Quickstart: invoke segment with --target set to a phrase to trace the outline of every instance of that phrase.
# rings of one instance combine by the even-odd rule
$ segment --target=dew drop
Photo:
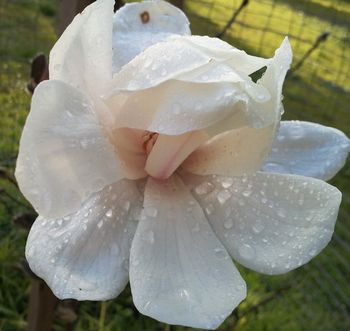
[[[212,183],[208,182],[204,182],[195,188],[195,192],[196,194],[201,195],[207,194],[214,190],[214,185]]]
[[[113,216],[113,212],[112,209],[110,209],[105,213],[106,217],[111,218]]]
[[[219,258],[226,258],[227,256],[227,255],[224,249],[223,249],[219,247],[218,247],[214,249],[215,256]]]
[[[182,289],[179,291],[179,295],[181,299],[188,299],[189,297],[189,293],[186,289]]]
[[[209,204],[205,209],[206,213],[209,215],[213,213],[214,211],[214,206],[211,204]]]
[[[251,246],[247,244],[243,244],[243,245],[239,247],[239,253],[241,257],[248,260],[252,260],[255,256],[255,249],[251,247]]]
[[[254,232],[258,234],[258,233],[262,232],[265,227],[263,223],[261,221],[257,221],[253,224],[252,228]]]
[[[252,193],[252,191],[248,189],[247,189],[243,191],[242,194],[244,197],[249,197]]]
[[[227,178],[223,178],[221,182],[222,187],[226,189],[232,186],[233,182],[233,179],[229,177],[225,177]]]
[[[222,190],[224,191],[220,191],[217,196],[217,199],[222,206],[231,196],[231,193],[227,190]]]

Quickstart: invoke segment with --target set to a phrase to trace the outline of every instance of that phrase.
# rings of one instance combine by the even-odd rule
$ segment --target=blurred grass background
[[[330,32],[329,38],[317,48],[298,71],[288,77],[284,89],[285,119],[299,119],[317,122],[339,128],[350,136],[350,0],[251,0],[225,35],[224,40],[255,55],[270,57],[286,35],[289,36],[294,52],[294,65],[300,60],[322,32]],[[332,243],[316,258],[306,266],[282,276],[263,276],[240,267],[242,275],[248,283],[248,298],[218,330],[260,331],[292,331],[296,330],[339,331],[350,331],[350,227],[349,223],[350,201],[350,168],[348,164],[332,182],[343,192],[343,202]],[[29,80],[30,59],[41,50],[47,54],[57,38],[55,31],[56,18],[59,4],[58,0],[0,0],[0,173],[11,173],[15,164],[21,130],[29,110],[30,96],[24,89]],[[12,217],[31,208],[12,183],[0,177],[0,331],[25,330],[30,280],[19,266],[24,254],[26,232],[13,226]],[[78,319],[73,330],[131,330],[187,330],[188,328],[170,327],[138,314],[133,305],[128,287],[117,299],[103,303],[84,302],[80,304]],[[184,9],[190,20],[193,33],[214,36],[221,31],[241,1],[237,0],[184,0]],[[63,323],[56,319],[53,330],[64,330]]]

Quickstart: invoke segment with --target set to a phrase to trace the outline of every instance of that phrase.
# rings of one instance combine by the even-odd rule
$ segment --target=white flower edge
[[[152,45],[160,42],[165,41],[174,36],[186,35],[190,35],[189,22],[184,13],[176,7],[165,1],[146,1],[139,3],[130,3],[126,4],[114,14],[113,21],[113,73],[118,73],[124,65],[128,63],[139,54]]]
[[[292,53],[288,38],[284,40],[272,59],[266,60],[267,69],[262,79],[256,84],[244,73],[237,71],[229,65],[218,62],[214,67],[221,73],[218,76],[211,66],[207,67],[208,63],[215,60],[207,38],[204,46],[199,47],[188,38],[178,38],[162,43],[154,44],[128,64],[113,78],[119,81],[114,90],[106,97],[106,101],[110,108],[114,110],[114,122],[117,127],[127,127],[146,130],[171,135],[178,135],[190,131],[206,129],[211,136],[236,128],[245,126],[261,128],[278,123],[280,116],[283,80],[292,60]],[[227,63],[238,51],[233,49],[232,52],[225,53]],[[149,69],[148,63],[152,59],[155,63],[156,67],[154,71]],[[176,49],[182,49],[185,53],[176,60]],[[191,77],[190,72],[197,71],[203,67],[204,71]],[[167,56],[167,50],[171,51],[171,63],[170,68]],[[151,54],[149,59],[145,58],[147,53]],[[206,74],[211,75],[202,80]],[[221,66],[226,68],[222,73]],[[137,75],[141,71],[145,75]],[[224,80],[221,74],[226,75]],[[222,57],[220,51],[218,57]],[[162,61],[163,56],[166,60]]]
[[[122,180],[109,186],[94,194],[74,213],[58,219],[49,219],[39,216],[31,228],[26,245],[26,257],[32,271],[44,280],[58,298],[63,299],[73,298],[79,300],[106,300],[116,297],[124,288],[129,280],[129,256],[131,244],[136,228],[142,204],[142,197],[139,192],[135,181]]]
[[[113,12],[114,0],[99,0],[86,7],[82,13],[77,15],[58,40],[50,52],[50,58],[49,65],[50,79],[60,80],[77,88],[87,93],[92,97],[97,98],[107,89],[111,81],[112,75],[112,48]]]
[[[280,126],[274,139],[271,152],[268,156],[262,169],[265,171],[281,173],[302,175],[321,179],[328,180],[334,177],[340,169],[344,166],[350,151],[350,141],[344,133],[337,129],[310,122],[296,121],[281,121]]]
[[[332,236],[341,200],[341,191],[321,180],[303,176],[258,172],[252,176],[232,177],[210,176],[204,177],[189,175],[188,185],[195,186],[192,192],[197,200],[205,211],[208,219],[216,234],[235,261],[255,271],[267,274],[280,274],[285,273],[306,263],[319,253],[328,243]]]
[[[223,246],[213,232],[201,208],[178,176],[174,175],[165,182],[159,182],[149,177],[145,190],[144,207],[138,227],[132,244],[130,262],[130,283],[134,302],[138,310],[142,313],[165,323],[189,326],[204,329],[216,329],[232,311],[246,297],[246,285]]]
[[[95,104],[83,93],[61,81],[50,80],[41,83],[36,89],[32,99],[31,110],[26,121],[21,138],[15,173],[20,190],[35,208],[39,215],[49,218],[62,217],[77,210],[92,192],[96,192],[122,178],[121,168],[113,147],[108,140],[97,118]]]

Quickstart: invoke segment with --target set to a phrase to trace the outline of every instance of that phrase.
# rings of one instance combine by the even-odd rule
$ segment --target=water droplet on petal
[[[248,197],[252,194],[252,190],[248,189],[247,189],[243,191],[242,194],[244,197]]]
[[[226,190],[225,190],[218,192],[217,198],[220,204],[223,205],[231,196],[231,195],[230,191]]]
[[[113,212],[112,209],[110,209],[105,213],[106,217],[111,218],[113,216]]]
[[[253,225],[252,229],[253,229],[254,232],[258,234],[258,233],[262,232],[262,231],[265,227],[263,223],[260,221],[256,221]]]
[[[201,195],[207,194],[214,190],[214,185],[212,183],[208,182],[204,182],[195,188],[195,192],[196,194]]]
[[[221,183],[222,187],[226,189],[232,186],[233,182],[233,179],[229,177],[226,177],[222,179]]]
[[[256,253],[254,248],[247,244],[244,244],[239,247],[239,253],[243,259],[251,260],[255,257]]]
[[[224,224],[224,228],[227,229],[231,229],[233,227],[234,223],[232,219],[228,219],[226,220],[225,220]]]
[[[219,247],[218,247],[214,249],[215,256],[217,256],[219,258],[227,258],[227,255],[225,250]]]

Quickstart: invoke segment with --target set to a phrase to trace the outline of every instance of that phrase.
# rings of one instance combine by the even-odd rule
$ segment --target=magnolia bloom
[[[344,165],[350,146],[348,138],[338,130],[307,122],[280,122],[282,110],[282,85],[293,56],[287,38],[271,59],[250,56],[218,39],[191,35],[187,18],[180,10],[163,1],[128,4],[113,15],[113,0],[98,0],[75,18],[50,53],[50,79],[36,88],[21,140],[16,176],[21,190],[40,215],[30,231],[26,248],[26,256],[33,271],[47,282],[57,297],[84,300],[104,300],[116,297],[130,281],[134,303],[140,312],[163,322],[210,329],[218,326],[246,296],[246,286],[231,258],[249,269],[268,274],[281,274],[305,264],[325,247],[331,238],[341,199],[341,192],[321,179],[329,179]],[[258,82],[253,82],[249,75],[264,67],[266,71]]]

